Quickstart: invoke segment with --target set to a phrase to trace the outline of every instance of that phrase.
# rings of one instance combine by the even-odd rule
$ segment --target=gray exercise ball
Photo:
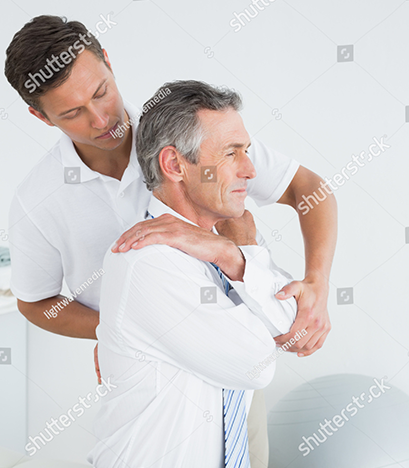
[[[321,377],[301,385],[290,392],[274,406],[268,415],[268,427],[270,455],[268,468],[394,468],[409,466],[409,395],[389,384],[387,378],[373,378],[363,375],[339,374]]]

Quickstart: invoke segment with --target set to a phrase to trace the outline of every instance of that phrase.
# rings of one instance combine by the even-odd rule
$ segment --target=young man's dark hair
[[[9,82],[17,91],[25,102],[38,111],[42,112],[40,101],[40,97],[50,89],[57,87],[67,80],[70,75],[75,59],[85,50],[92,52],[98,58],[104,62],[107,66],[102,48],[98,40],[87,29],[83,24],[77,21],[69,21],[64,17],[44,15],[34,18],[15,34],[6,52],[5,75]]]

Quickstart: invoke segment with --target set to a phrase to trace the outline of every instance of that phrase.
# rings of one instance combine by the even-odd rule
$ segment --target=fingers
[[[118,242],[120,242],[124,239],[123,243],[116,248],[112,247],[112,252],[128,252],[130,249],[137,250],[149,245],[160,244],[164,244],[181,250],[190,255],[205,261],[213,261],[217,256],[213,249],[219,246],[222,241],[225,247],[225,240],[222,236],[218,236],[212,232],[184,221],[170,214],[166,213],[156,218],[139,223],[122,235]]]
[[[278,347],[284,347],[284,351],[294,352],[298,353],[302,351],[309,340],[308,332],[302,325],[298,326],[296,322],[295,322],[289,333],[274,338],[274,339]],[[308,333],[305,335],[304,329]]]
[[[301,351],[302,356],[301,354],[299,357],[306,357],[311,355],[320,349],[323,345],[326,339],[329,332],[330,331],[327,331],[322,334],[317,340],[313,346],[309,341],[305,347],[305,349]],[[319,335],[316,333],[313,338],[315,339],[316,335]],[[312,345],[311,349],[307,349],[311,347]]]
[[[298,357],[306,357],[312,355],[322,347],[331,329],[331,326],[329,322],[322,326],[315,329],[313,326],[309,326],[303,321],[295,321],[291,330],[288,334],[277,336],[274,339],[278,347],[284,347],[284,350],[290,352],[297,353]],[[302,335],[305,335],[301,338],[298,338]]]
[[[311,333],[315,333],[315,331],[305,316],[298,315],[291,328],[289,333],[278,336],[274,338],[277,345],[280,346],[286,345],[287,350],[291,352],[300,352],[310,339]]]
[[[137,250],[149,245],[158,244],[165,244],[176,248],[179,244],[180,240],[177,235],[175,230],[168,230],[158,231],[154,231],[145,235],[142,234],[141,231],[137,231],[135,235],[127,239],[123,245],[119,248],[120,253],[129,251],[130,249]]]
[[[331,324],[329,318],[327,309],[325,308],[318,312],[311,309],[302,313],[302,317],[307,334],[304,338],[305,340],[301,342],[298,351],[297,349],[298,357],[309,356],[321,348],[327,336],[331,329]],[[297,319],[295,323],[296,325]]]
[[[290,298],[294,296],[297,301],[298,303],[298,301],[301,296],[303,291],[303,287],[301,282],[299,281],[292,281],[292,282],[283,287],[280,291],[275,294],[275,297],[280,300],[285,300]]]
[[[164,230],[165,229],[169,229],[169,223],[173,223],[177,218],[170,214],[166,213],[156,218],[142,221],[136,224],[131,228],[123,233],[111,249],[112,253],[125,252],[137,246],[136,242],[140,241],[150,233]]]
[[[319,338],[319,336],[312,340],[312,342],[308,334],[301,339],[299,339],[296,330],[285,335],[274,338],[276,342],[277,346],[282,347],[285,351],[295,353],[300,357],[309,355],[311,350],[313,346],[310,346],[309,343],[316,344]]]
[[[95,369],[97,376],[99,386],[101,383],[101,375],[99,366],[98,355],[98,343],[97,343],[94,349],[94,361]]]
[[[133,242],[139,238],[141,233],[140,224],[142,223],[139,223],[127,231],[122,234],[120,238],[119,238],[111,249],[112,253],[124,252],[128,251]]]
[[[308,337],[307,343],[303,343],[303,345],[297,349],[297,353],[298,357],[305,357],[311,354],[312,354],[311,351],[317,343],[321,336],[322,336],[323,332],[319,331],[313,334],[311,333],[305,337],[307,338]]]

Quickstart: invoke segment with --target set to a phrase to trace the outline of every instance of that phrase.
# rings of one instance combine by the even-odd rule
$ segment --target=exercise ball
[[[269,457],[269,468],[393,468],[409,466],[409,395],[397,389],[388,383],[387,377],[375,378],[362,375],[338,374],[321,377],[301,385],[290,392],[276,404],[268,414]]]

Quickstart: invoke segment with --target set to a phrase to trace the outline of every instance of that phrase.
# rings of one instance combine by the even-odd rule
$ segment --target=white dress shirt
[[[104,274],[101,287],[100,323],[97,329],[100,372],[116,386],[104,399],[94,425],[97,444],[87,458],[97,468],[220,468],[224,467],[223,388],[246,390],[246,409],[248,413],[254,389],[266,387],[274,376],[275,362],[266,367],[257,379],[250,379],[245,374],[275,351],[274,336],[288,332],[296,316],[297,306],[294,298],[279,302],[273,295],[292,279],[274,264],[262,236],[257,233],[258,245],[240,247],[246,259],[244,282],[230,281],[234,289],[226,297],[219,274],[212,265],[165,245],[154,245],[115,255],[109,249],[104,260]],[[148,210],[155,218],[168,212],[187,222],[194,224],[152,196]]]
[[[9,224],[9,237],[12,271],[10,291],[19,299],[28,302],[39,301],[61,293],[63,277],[72,295],[95,271],[101,269],[104,256],[109,246],[125,231],[143,219],[151,197],[143,180],[143,175],[137,159],[134,141],[136,125],[132,129],[133,140],[129,163],[120,181],[92,170],[79,157],[70,138],[63,134],[58,142],[33,168],[16,190],[10,209]],[[248,182],[248,194],[258,205],[273,204],[279,199],[290,183],[299,166],[297,162],[267,147],[257,140],[253,140],[248,154],[257,172],[257,176]],[[95,310],[99,310],[101,280],[91,282],[75,300]],[[64,183],[64,168],[80,167],[80,183]],[[138,121],[138,110],[126,101],[125,108],[132,122]]]

